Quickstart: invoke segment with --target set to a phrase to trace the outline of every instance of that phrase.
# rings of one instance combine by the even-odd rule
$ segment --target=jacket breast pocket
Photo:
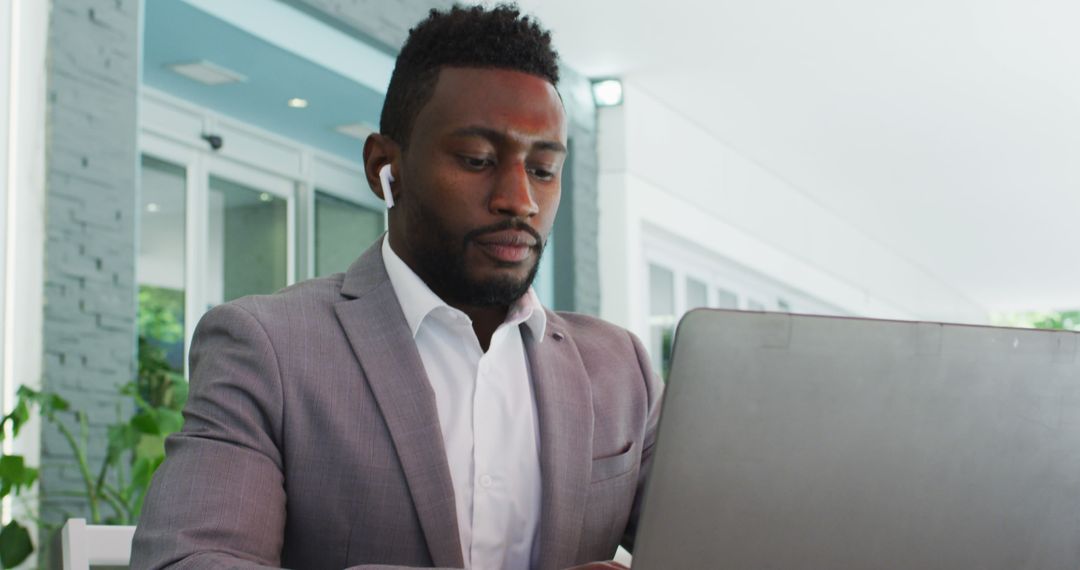
[[[632,441],[627,449],[623,452],[613,456],[600,458],[592,460],[591,482],[594,483],[611,479],[630,472],[638,463],[638,456],[635,445]]]

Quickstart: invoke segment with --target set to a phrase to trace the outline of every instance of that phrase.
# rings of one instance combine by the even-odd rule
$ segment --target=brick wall
[[[555,308],[597,315],[600,309],[600,289],[598,269],[598,164],[596,126],[596,110],[592,100],[589,81],[564,64],[561,69],[562,79],[559,87],[570,118],[571,158],[564,171],[564,195],[555,229],[554,251],[555,257]],[[388,51],[396,52],[407,37],[408,31],[433,8],[446,9],[454,4],[453,0],[401,0],[390,3],[378,0],[286,0],[292,5],[342,30],[369,41],[374,40]]]
[[[137,137],[136,109],[138,80],[139,24],[138,0],[53,0],[49,24],[46,183],[46,225],[43,342],[43,387],[61,394],[90,415],[93,466],[98,465],[104,449],[104,427],[117,419],[116,386],[131,380],[135,372],[135,226]],[[63,515],[55,509],[86,515],[80,502],[59,498],[63,491],[81,488],[81,479],[68,447],[55,428],[43,426],[41,487],[45,517],[55,521]]]

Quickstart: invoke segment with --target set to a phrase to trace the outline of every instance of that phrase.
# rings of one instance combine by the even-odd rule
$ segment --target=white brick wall
[[[49,24],[46,183],[46,223],[43,345],[43,386],[69,399],[90,415],[94,460],[104,454],[104,426],[116,420],[116,386],[131,380],[135,372],[135,239],[137,100],[139,29],[138,0],[53,0]],[[76,502],[54,500],[57,491],[80,487],[78,473],[66,444],[54,429],[43,426],[41,489],[47,518],[55,520],[60,514],[48,508],[60,506],[78,515],[82,507]]]

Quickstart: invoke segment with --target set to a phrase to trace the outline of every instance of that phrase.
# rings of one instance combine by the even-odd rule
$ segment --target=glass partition
[[[655,369],[662,377],[666,379],[670,364],[671,348],[676,320],[675,305],[675,285],[673,272],[661,266],[649,264],[649,305],[650,351]]]
[[[272,293],[286,286],[288,277],[288,215],[287,200],[278,195],[212,175],[209,177],[208,214],[208,233],[206,297],[210,306],[248,295]]]
[[[137,264],[139,359],[140,374],[145,369],[165,369],[181,373],[184,368],[184,321],[186,297],[185,291],[187,174],[185,167],[144,155],[141,161],[140,235]]]
[[[708,296],[708,286],[703,282],[693,278],[686,278],[686,310],[691,310],[697,308],[709,307]]]
[[[315,272],[317,277],[345,271],[359,255],[377,240],[384,230],[384,216],[382,212],[376,211],[330,195],[318,190],[315,195]]]

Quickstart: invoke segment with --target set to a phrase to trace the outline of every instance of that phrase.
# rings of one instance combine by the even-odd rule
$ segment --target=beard
[[[448,304],[481,307],[510,306],[526,293],[534,281],[546,243],[534,229],[519,219],[509,219],[499,223],[471,230],[460,239],[456,239],[427,207],[417,204],[413,211],[412,227],[422,227],[427,229],[427,236],[421,241],[413,241],[412,252],[424,273],[422,277],[429,287]],[[475,279],[468,275],[465,258],[466,249],[474,240],[485,234],[506,230],[517,230],[527,232],[535,238],[537,243],[532,267],[524,278],[515,278],[510,276]],[[500,267],[514,267],[513,263],[498,263]]]

